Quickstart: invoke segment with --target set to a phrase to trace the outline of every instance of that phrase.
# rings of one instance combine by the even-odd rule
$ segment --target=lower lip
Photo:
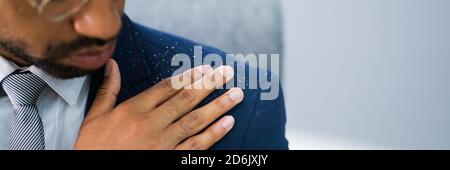
[[[75,55],[71,56],[70,58],[75,65],[80,68],[87,70],[94,70],[99,68],[106,64],[107,62],[112,56],[114,48],[114,45],[109,45],[108,48],[103,51],[96,53],[89,54]]]

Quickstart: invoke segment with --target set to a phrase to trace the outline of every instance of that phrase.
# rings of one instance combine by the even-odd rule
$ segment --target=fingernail
[[[109,60],[106,65],[105,67],[105,71],[104,76],[107,77],[109,76],[112,68],[112,60]]]
[[[224,119],[222,123],[222,126],[227,129],[231,129],[231,128],[233,125],[235,121],[233,117],[231,116],[227,116],[222,119]]]
[[[241,100],[243,97],[243,93],[241,89],[239,88],[234,88],[230,91],[229,96],[231,100],[236,102],[237,101]]]

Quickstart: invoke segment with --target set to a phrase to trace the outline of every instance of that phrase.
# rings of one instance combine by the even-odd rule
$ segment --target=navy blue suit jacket
[[[140,93],[156,84],[165,78],[171,77],[174,71],[179,68],[171,66],[171,59],[176,54],[183,53],[193,57],[193,50],[195,45],[201,45],[188,40],[151,29],[132,22],[126,15],[123,18],[123,23],[114,57],[120,68],[122,80],[122,87],[118,99],[118,104]],[[288,143],[285,137],[285,128],[286,118],[283,94],[280,89],[280,95],[277,100],[267,101],[260,100],[260,89],[244,89],[245,100],[227,114],[233,116],[236,121],[233,129],[220,141],[211,148],[217,150],[239,150],[288,149]],[[86,111],[87,113],[92,104],[96,93],[103,80],[103,69],[92,74],[91,84]],[[198,107],[205,105],[225,92],[226,89],[216,91],[204,100]],[[219,50],[203,45],[203,57],[210,53],[214,53],[225,57],[225,53]],[[247,69],[255,69],[247,66]]]

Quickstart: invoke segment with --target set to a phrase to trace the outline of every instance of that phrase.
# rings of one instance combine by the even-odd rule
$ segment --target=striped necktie
[[[10,143],[10,150],[45,150],[45,145],[43,124],[37,110],[36,104],[41,94],[47,85],[44,81],[34,74],[30,72],[26,72],[24,73],[14,73],[8,76],[3,80],[2,85],[4,90],[8,96],[14,108],[11,124]]]

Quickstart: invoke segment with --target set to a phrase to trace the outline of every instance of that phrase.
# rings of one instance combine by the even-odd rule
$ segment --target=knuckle
[[[125,114],[129,112],[130,111],[129,107],[128,107],[125,105],[121,105],[117,106],[114,110],[116,110],[114,111],[120,114]]]
[[[131,111],[133,110],[131,109],[130,109],[126,106],[125,105],[121,106],[120,105],[115,108],[114,109],[111,115],[111,119],[112,117],[114,121],[115,120],[119,121],[125,119],[129,116]]]
[[[210,138],[209,139],[213,141],[213,140],[220,139],[221,136],[219,132],[212,130],[208,131],[207,132],[207,133]]]
[[[184,90],[180,92],[180,96],[181,100],[183,100],[187,103],[189,104],[194,103],[194,102],[196,98],[196,96],[194,90]]]
[[[224,102],[221,100],[215,100],[214,103],[220,110],[222,110],[226,109],[228,105]]]
[[[167,124],[172,124],[174,122],[175,118],[174,114],[175,115],[176,114],[166,113],[161,113],[159,117],[161,122]]]
[[[176,101],[171,100],[167,101],[164,105],[166,106],[166,108],[173,110],[173,112],[178,113],[180,113],[180,110],[177,103],[175,102]]]
[[[201,143],[198,138],[193,138],[195,139],[190,140],[188,144],[189,149],[192,150],[200,150],[202,147]]]
[[[192,112],[192,113],[188,115],[183,119],[181,120],[180,125],[184,133],[188,135],[194,133],[198,127],[200,127],[203,123],[204,122],[200,114],[196,112]]]

